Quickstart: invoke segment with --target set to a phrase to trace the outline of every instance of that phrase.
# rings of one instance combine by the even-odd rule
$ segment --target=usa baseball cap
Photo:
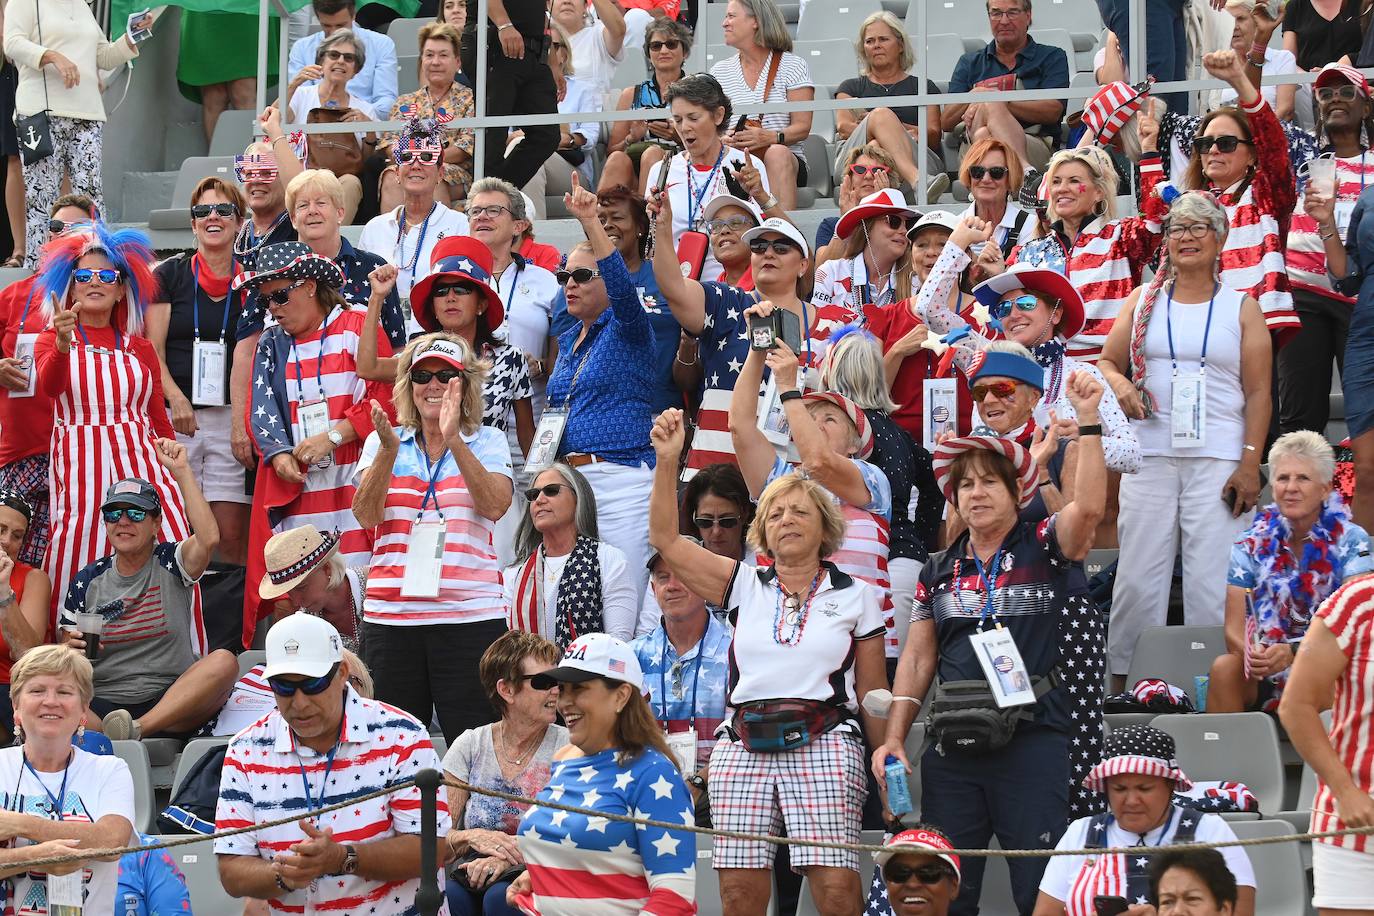
[[[128,478],[116,482],[108,488],[101,506],[102,510],[117,506],[125,506],[143,509],[152,512],[160,512],[160,499],[156,490],[149,482],[140,478]]]
[[[265,679],[288,675],[316,678],[327,674],[334,665],[342,662],[342,642],[338,631],[327,620],[304,611],[298,611],[281,620],[271,627],[266,638],[266,667],[263,675]]]
[[[627,643],[605,633],[588,633],[570,642],[559,665],[532,677],[529,683],[537,689],[548,689],[560,683],[581,683],[599,677],[627,683],[642,693],[643,687],[643,673],[636,655]]]

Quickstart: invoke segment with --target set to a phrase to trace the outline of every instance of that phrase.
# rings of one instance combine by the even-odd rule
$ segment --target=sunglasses
[[[974,403],[981,403],[989,393],[1001,400],[1010,400],[1015,394],[1021,383],[1013,381],[1001,381],[991,383],[977,384],[972,387],[971,394]]]
[[[680,41],[676,39],[661,40],[651,41],[648,45],[649,51],[656,52],[665,49],[672,51],[676,51],[682,46]]]
[[[548,498],[554,498],[569,485],[560,483],[551,483],[538,487],[532,487],[525,490],[524,495],[528,502],[534,502],[540,494]]]
[[[73,272],[73,279],[79,283],[89,283],[97,281],[104,285],[112,285],[120,281],[121,273],[118,269],[110,268],[101,269],[79,268]]]
[[[293,291],[304,284],[305,280],[298,280],[288,286],[270,293],[262,293],[261,295],[270,302],[279,305],[285,305]]]
[[[1359,91],[1356,86],[1348,84],[1336,87],[1327,86],[1316,89],[1315,94],[1319,102],[1327,102],[1337,99],[1344,101],[1353,101],[1359,96]]]
[[[432,379],[436,378],[445,385],[451,381],[462,376],[462,371],[455,369],[443,369],[435,371],[417,368],[412,368],[408,376],[413,384],[422,385],[428,384]]]
[[[467,283],[454,283],[441,285],[437,284],[433,287],[432,297],[436,299],[443,298],[449,295],[470,295],[478,293],[477,287]]]
[[[1030,312],[1035,310],[1039,304],[1039,300],[1035,296],[1027,294],[1011,299],[1003,300],[995,304],[990,310],[990,315],[994,318],[1001,320],[1009,316],[1014,308],[1024,312]]]
[[[881,174],[888,174],[890,171],[887,167],[879,165],[873,166],[869,166],[858,164],[853,164],[848,167],[849,173],[859,176],[864,176],[870,174],[876,175]]]
[[[417,162],[422,165],[435,165],[440,161],[441,153],[431,150],[402,150],[397,153],[397,158],[400,164],[408,164],[412,162]]]
[[[1187,237],[1194,239],[1202,238],[1213,227],[1208,223],[1190,223],[1192,224],[1169,225],[1164,229],[1169,239],[1181,239]]]
[[[51,219],[48,224],[50,234],[55,235],[59,235],[73,227],[81,224],[84,221],[66,222],[56,219]]]
[[[709,234],[713,235],[719,232],[732,231],[737,234],[746,227],[754,225],[752,221],[744,217],[737,216],[726,219],[713,219],[706,222],[703,226]]]
[[[502,211],[511,212],[509,207],[498,205],[486,205],[469,207],[466,214],[471,220],[482,216],[494,218],[498,217]]]
[[[332,49],[325,52],[325,57],[330,60],[334,61],[341,60],[351,64],[356,62],[358,56],[353,52],[345,52]]]
[[[200,204],[192,205],[190,209],[191,214],[194,219],[203,219],[215,214],[226,219],[238,217],[239,213],[237,206],[231,203],[219,203],[217,204]]]
[[[774,254],[780,256],[786,255],[793,251],[800,252],[800,248],[793,242],[782,238],[768,239],[756,238],[749,242],[750,251],[755,254],[765,254],[771,248]]]
[[[340,665],[336,663],[326,674],[316,678],[312,678],[296,681],[289,681],[278,678],[269,678],[268,682],[275,695],[286,698],[293,697],[298,690],[309,696],[314,696],[320,694],[330,685],[338,671]]]
[[[715,517],[699,516],[692,519],[694,526],[700,530],[709,530],[716,527],[726,530],[735,529],[741,522],[740,516],[727,515]]]
[[[895,230],[902,230],[909,232],[915,225],[916,219],[912,217],[905,217],[898,214],[886,214],[886,222],[889,228]]]
[[[601,276],[599,270],[587,268],[578,268],[572,271],[560,270],[555,273],[555,278],[559,286],[566,286],[571,280],[579,285],[585,285],[593,279]]]
[[[953,877],[953,873],[947,867],[940,865],[926,865],[916,868],[912,868],[904,865],[889,863],[883,870],[883,875],[887,882],[894,884],[902,884],[915,877],[920,884],[933,885],[948,877]]]
[[[127,517],[131,522],[138,523],[144,521],[151,513],[146,509],[131,507],[116,507],[102,510],[102,517],[106,523],[114,524],[120,521],[121,517]]]
[[[995,181],[1001,181],[1008,175],[1009,169],[1003,166],[987,167],[976,165],[969,168],[970,175],[973,180],[977,181],[981,180],[985,177],[989,177]]]
[[[1226,154],[1235,152],[1240,144],[1253,145],[1252,141],[1231,135],[1224,135],[1216,137],[1206,136],[1194,138],[1193,145],[1200,155],[1208,155],[1214,147],[1221,153]]]

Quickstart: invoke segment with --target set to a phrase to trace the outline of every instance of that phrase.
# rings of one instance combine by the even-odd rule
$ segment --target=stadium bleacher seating
[[[1195,676],[1208,674],[1212,661],[1226,650],[1224,630],[1219,626],[1178,626],[1174,627],[1156,627],[1145,630],[1139,637],[1127,677],[1127,689],[1143,678],[1161,678],[1184,691],[1196,704]]]
[[[1305,911],[1308,898],[1306,881],[1297,843],[1290,842],[1245,847],[1257,879],[1255,916],[1295,916]],[[1289,833],[1289,824],[1283,820],[1257,820],[1230,823],[1238,839],[1252,839],[1281,836]]]
[[[133,740],[118,740],[112,742],[115,754],[128,765],[133,781],[135,800],[135,830],[146,833],[153,832],[157,813],[154,799],[155,795],[151,765],[148,751],[143,741]]]
[[[234,173],[233,154],[225,156],[192,157],[185,160],[179,169],[170,208],[149,211],[148,224],[153,229],[190,229],[191,219],[189,210],[192,191],[203,178],[213,176],[232,181]]]
[[[1244,783],[1254,793],[1263,815],[1273,817],[1283,808],[1284,773],[1279,751],[1277,730],[1271,717],[1259,712],[1219,714],[1160,715],[1150,724],[1174,737],[1179,764],[1191,780],[1232,780]]]

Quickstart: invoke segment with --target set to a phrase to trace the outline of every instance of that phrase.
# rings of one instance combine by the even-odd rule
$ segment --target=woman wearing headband
[[[33,511],[29,503],[18,493],[0,489],[0,682],[8,686],[11,666],[28,649],[44,643],[49,626],[51,582],[45,573],[18,560],[19,551],[33,517]],[[0,701],[0,722],[9,734],[13,734],[13,712],[8,690]]]

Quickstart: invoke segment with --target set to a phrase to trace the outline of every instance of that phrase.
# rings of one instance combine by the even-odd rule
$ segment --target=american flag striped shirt
[[[1294,208],[1289,227],[1285,260],[1289,279],[1294,291],[1300,290],[1333,299],[1351,305],[1355,303],[1355,297],[1342,295],[1334,290],[1328,271],[1327,258],[1317,222],[1304,211],[1305,189]],[[1337,195],[1335,214],[1337,228],[1343,241],[1355,202],[1374,176],[1374,163],[1365,151],[1358,157],[1335,158]]]
[[[222,772],[216,816],[216,831],[247,827],[359,797],[414,777],[419,770],[442,768],[424,727],[407,713],[381,702],[366,699],[347,687],[340,738],[331,766],[324,755],[300,744],[280,713],[274,710],[235,736],[229,744]],[[327,875],[305,888],[268,900],[276,914],[333,913],[342,916],[415,916],[419,877],[402,881],[375,881],[355,875]],[[315,818],[316,827],[332,830],[335,842],[360,845],[396,836],[420,834],[420,793],[414,786]],[[269,861],[307,838],[297,823],[215,839],[215,854],[259,857]],[[442,837],[451,824],[443,793],[438,798],[438,831]]]
[[[1374,578],[1365,577],[1343,585],[1314,614],[1331,633],[1348,662],[1335,686],[1329,741],[1358,789],[1365,793],[1374,792],[1374,718],[1369,714],[1374,705]],[[1340,817],[1334,794],[1328,784],[1319,778],[1317,792],[1314,799],[1311,829],[1315,832],[1339,830],[1346,826]],[[1367,852],[1373,848],[1366,834],[1319,840],[1356,851]]]

